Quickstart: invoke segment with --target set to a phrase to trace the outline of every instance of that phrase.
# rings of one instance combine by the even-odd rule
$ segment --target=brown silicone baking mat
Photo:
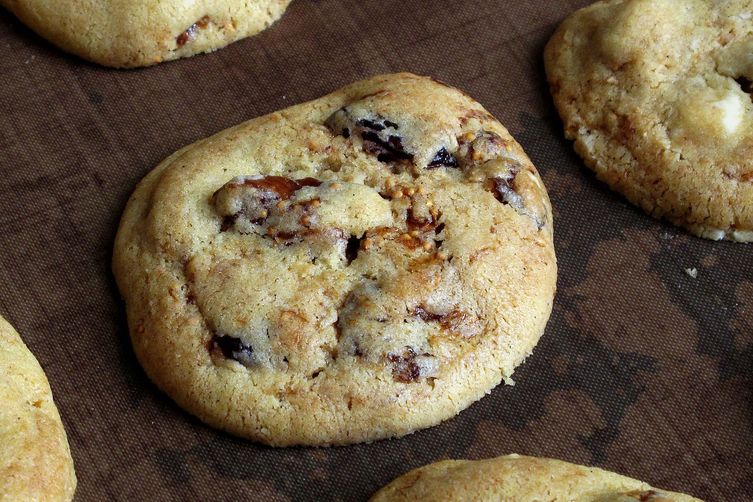
[[[283,18],[266,32],[211,54],[131,72],[105,69],[60,52],[0,8],[0,312],[16,326],[45,369],[68,432],[79,481],[76,500],[361,500],[411,468],[446,458],[483,458],[515,452],[592,464],[710,500],[750,500],[753,495],[753,246],[701,240],[648,217],[608,190],[582,164],[564,137],[543,78],[542,49],[558,22],[588,1],[416,0],[295,0]],[[214,431],[180,410],[144,376],[129,345],[123,307],[110,270],[111,248],[121,212],[136,183],[166,156],[183,146],[245,120],[316,97],[369,75],[404,70],[435,77],[469,92],[508,127],[542,172],[555,210],[555,236],[560,272],[554,311],[545,334],[531,357],[515,373],[516,385],[499,388],[448,422],[405,438],[349,447],[271,449]],[[684,271],[690,267],[698,270],[695,280]]]

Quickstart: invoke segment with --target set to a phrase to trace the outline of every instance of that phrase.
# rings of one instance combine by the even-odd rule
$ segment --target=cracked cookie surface
[[[413,470],[398,478],[375,494],[369,501],[374,502],[392,502],[421,500],[464,501],[523,501],[544,500],[552,502],[699,502],[699,500],[687,495],[656,489],[646,483],[601,469],[573,464],[558,460],[513,455],[477,461],[455,460],[441,461]]]
[[[0,316],[0,501],[38,500],[43,501],[68,501],[72,499],[77,484],[66,435],[45,374],[39,364],[10,324]]]
[[[141,67],[212,51],[244,38],[259,33],[281,17],[291,0],[106,0],[82,2],[71,0],[0,0],[0,5],[14,13],[17,17],[40,35],[64,50],[101,65],[122,68]]]
[[[571,15],[557,30],[545,49],[545,64],[554,101],[563,120],[567,138],[575,140],[575,149],[602,181],[656,218],[664,218],[706,239],[753,242],[753,107],[750,83],[753,77],[750,55],[753,48],[753,2],[737,0],[714,2],[703,0],[611,0],[596,3]]]
[[[168,158],[141,182],[128,204],[116,240],[113,269],[126,303],[132,340],[137,356],[153,381],[186,409],[213,426],[275,446],[345,444],[403,435],[452,417],[511,375],[538,342],[551,310],[556,278],[550,203],[536,169],[507,131],[475,101],[449,86],[409,74],[395,74],[355,83],[320,99],[252,120],[188,147]]]

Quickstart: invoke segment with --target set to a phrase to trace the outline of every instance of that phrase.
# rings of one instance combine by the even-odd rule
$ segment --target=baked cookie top
[[[241,39],[258,33],[281,17],[291,0],[104,0],[83,2],[72,0],[0,0],[0,6],[4,6],[40,35],[66,51],[104,66],[127,68],[146,66],[215,50]]]
[[[369,501],[374,502],[391,502],[425,500],[448,502],[457,501],[526,501],[545,500],[549,502],[700,502],[691,496],[656,489],[643,482],[600,469],[572,464],[558,460],[511,455],[479,461],[453,460],[441,461],[413,470],[398,478],[375,494]]]
[[[137,356],[152,379],[181,405],[212,425],[271,445],[352,443],[405,434],[453,416],[499,384],[529,354],[542,333],[551,310],[556,278],[550,203],[536,169],[504,127],[467,95],[431,79],[396,73],[358,82],[317,100],[252,120],[188,147],[168,158],[141,182],[127,205],[115,243],[114,271],[127,307],[131,335]]]
[[[0,316],[0,501],[67,501],[72,500],[76,485],[76,478],[65,432],[44,372],[13,327]]]
[[[558,29],[546,47],[545,62],[552,94],[565,126],[566,137],[575,140],[575,148],[601,180],[655,217],[663,217],[703,238],[753,242],[753,104],[751,100],[753,73],[753,1],[655,0],[611,0],[596,3],[571,15]]]

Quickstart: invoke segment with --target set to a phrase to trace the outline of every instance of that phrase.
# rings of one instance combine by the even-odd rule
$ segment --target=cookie
[[[44,372],[13,327],[0,317],[0,483],[0,501],[67,501],[72,500],[76,485],[76,479],[65,431]]]
[[[241,39],[259,33],[281,17],[291,0],[106,0],[82,2],[71,0],[0,0],[0,5],[14,13],[17,17],[40,35],[64,50],[101,65],[119,68],[142,67],[216,50]]]
[[[538,342],[551,311],[556,275],[550,202],[535,167],[503,126],[469,96],[431,79],[396,73],[358,82],[319,99],[252,120],[190,146],[166,159],[138,185],[124,213],[114,247],[114,273],[126,304],[132,341],[137,357],[153,381],[184,408],[214,427],[275,446],[345,444],[403,435],[452,417],[510,376]]]
[[[602,181],[656,218],[664,218],[698,236],[715,240],[753,242],[753,105],[751,97],[753,34],[753,2],[743,0],[719,2],[696,0],[611,0],[598,2],[573,14],[558,28],[545,49],[545,65],[554,101],[564,122],[566,137],[575,141],[575,149]]]
[[[425,500],[448,502],[455,501],[524,501],[545,500],[551,502],[685,502],[700,501],[690,496],[656,489],[643,482],[600,469],[572,464],[558,460],[511,455],[496,458],[476,461],[456,460],[441,461],[413,470],[398,478],[375,494],[369,502],[391,502]]]

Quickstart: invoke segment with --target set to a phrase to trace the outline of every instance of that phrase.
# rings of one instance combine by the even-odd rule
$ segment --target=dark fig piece
[[[251,346],[244,344],[242,339],[226,335],[221,336],[215,336],[212,340],[212,347],[220,350],[224,357],[235,360],[248,368],[254,364],[253,355],[253,350]]]
[[[432,169],[444,166],[445,167],[450,167],[454,168],[459,167],[459,164],[457,158],[449,152],[443,146],[437,153],[428,165],[427,168]]]

